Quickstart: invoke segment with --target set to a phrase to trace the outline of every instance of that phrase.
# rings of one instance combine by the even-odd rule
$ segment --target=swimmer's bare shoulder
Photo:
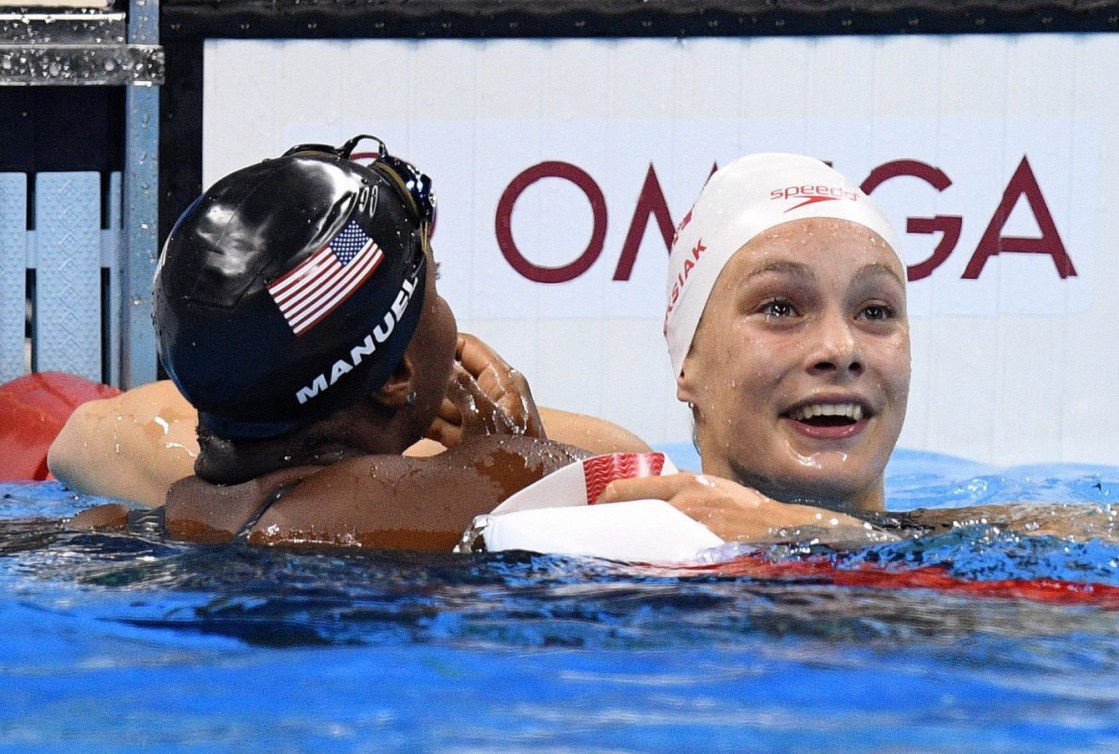
[[[353,457],[327,467],[305,466],[273,472],[243,484],[225,486],[210,484],[194,476],[179,481],[168,491],[166,504],[156,511],[163,532],[175,539],[218,544],[242,535],[254,544],[359,546],[372,548],[450,551],[475,515],[488,512],[510,495],[563,466],[588,456],[585,451],[550,441],[524,437],[494,436],[480,438],[430,458],[383,455]],[[111,504],[85,510],[69,522],[73,528],[122,529],[137,519],[126,506]]]
[[[86,402],[75,409],[51,446],[48,455],[48,466],[53,474],[71,489],[88,494],[122,498],[149,505],[161,504],[169,484],[193,473],[193,464],[198,452],[196,429],[197,415],[170,381],[159,381],[134,388],[111,398]]]
[[[553,442],[518,436],[490,436],[464,444],[429,459],[389,456],[370,456],[347,459],[307,478],[266,509],[247,536],[255,544],[331,544],[381,548],[438,551],[450,551],[476,515],[489,512],[510,495],[558,469],[588,455],[585,451]]]

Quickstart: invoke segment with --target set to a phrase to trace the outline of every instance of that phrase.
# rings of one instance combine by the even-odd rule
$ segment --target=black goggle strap
[[[433,191],[431,179],[412,164],[389,154],[384,141],[370,134],[360,134],[351,138],[339,147],[325,144],[312,143],[296,145],[287,150],[283,156],[309,152],[324,153],[354,161],[371,159],[370,167],[377,169],[392,180],[401,190],[402,195],[406,196],[420,225],[424,226],[425,236],[430,234],[435,222],[437,201]],[[365,139],[376,143],[376,151],[355,153],[357,146]]]
[[[408,203],[420,227],[420,237],[419,252],[408,266],[408,273],[414,275],[420,271],[429,253],[430,236],[434,227],[437,204],[430,177],[405,160],[390,155],[383,140],[370,134],[357,134],[338,147],[326,144],[312,143],[296,145],[285,151],[283,157],[304,153],[323,153],[353,161],[371,160],[367,167],[375,169],[395,184]],[[360,143],[367,140],[376,143],[376,151],[354,152]]]

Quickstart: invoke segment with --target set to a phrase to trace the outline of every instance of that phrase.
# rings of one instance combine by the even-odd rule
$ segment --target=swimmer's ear
[[[399,409],[405,406],[409,400],[408,395],[414,391],[413,383],[415,376],[415,365],[410,355],[406,354],[391,374],[385,384],[375,393],[370,397],[373,401],[387,408]]]
[[[681,402],[691,405],[695,403],[697,399],[695,380],[688,376],[693,373],[690,369],[690,354],[685,360],[680,372],[676,378],[677,388],[677,399]]]

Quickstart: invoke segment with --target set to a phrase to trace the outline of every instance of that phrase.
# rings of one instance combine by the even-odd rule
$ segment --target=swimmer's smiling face
[[[815,218],[781,224],[750,241],[725,266],[712,291],[678,381],[678,396],[695,406],[696,433],[704,471],[736,480],[786,502],[812,502],[834,508],[880,509],[883,502],[883,470],[898,438],[905,415],[910,375],[909,327],[906,315],[905,270],[896,255],[878,235],[861,225],[842,220]]]

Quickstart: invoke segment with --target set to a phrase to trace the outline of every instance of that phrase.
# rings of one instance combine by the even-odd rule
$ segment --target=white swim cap
[[[855,222],[877,233],[897,252],[897,239],[891,225],[865,193],[824,162],[800,154],[762,153],[741,157],[713,174],[677,230],[670,255],[664,330],[675,375],[679,375],[712,289],[724,266],[743,245],[763,232],[781,224],[807,218],[834,218]]]

